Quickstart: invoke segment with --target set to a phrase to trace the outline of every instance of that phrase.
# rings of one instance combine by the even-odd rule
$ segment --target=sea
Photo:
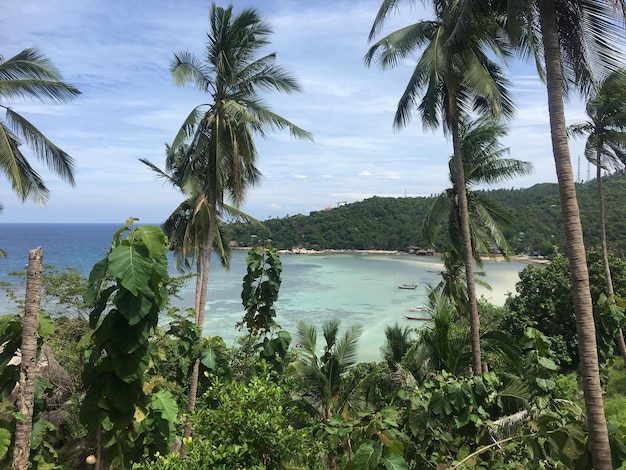
[[[425,322],[405,319],[411,308],[426,304],[426,286],[439,284],[442,264],[437,256],[418,256],[406,254],[339,252],[324,252],[312,254],[280,254],[283,270],[279,297],[275,305],[277,314],[276,321],[295,336],[297,322],[302,321],[319,326],[329,319],[340,319],[342,328],[357,324],[362,327],[363,332],[359,340],[358,355],[360,361],[380,361],[385,326],[397,324],[423,328]],[[95,263],[106,256],[114,233],[121,224],[13,224],[0,224],[0,248],[6,252],[6,258],[0,258],[0,281],[10,282],[20,287],[20,279],[10,273],[24,270],[28,262],[29,250],[42,246],[44,264],[52,265],[61,270],[70,266],[87,276]],[[204,335],[221,336],[229,344],[244,334],[236,328],[244,313],[240,295],[246,268],[245,258],[248,250],[234,250],[230,270],[223,270],[217,258],[212,259],[207,298]],[[495,305],[502,305],[509,294],[514,293],[518,274],[528,263],[517,261],[485,262],[485,281],[492,286],[491,291],[477,286],[477,292]],[[180,299],[172,299],[172,305],[183,310],[193,307],[195,282],[191,280],[181,290]],[[0,314],[15,313],[15,305],[0,286]],[[399,289],[398,285],[418,283],[417,289]],[[170,275],[177,274],[170,257]],[[318,345],[323,346],[323,340],[318,340]],[[322,337],[321,328],[317,337]]]

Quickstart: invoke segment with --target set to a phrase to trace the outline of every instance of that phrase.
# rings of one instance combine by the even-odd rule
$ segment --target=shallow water
[[[297,322],[302,320],[319,326],[328,319],[339,318],[343,327],[358,323],[364,328],[359,344],[359,358],[364,361],[380,360],[380,348],[384,340],[384,326],[396,323],[417,327],[424,322],[407,320],[403,316],[409,313],[409,308],[424,304],[426,299],[426,286],[439,283],[442,266],[438,258],[392,254],[338,253],[307,254],[281,254],[283,266],[282,281],[279,297],[275,305],[278,323],[294,335]],[[43,246],[45,264],[52,264],[60,268],[70,266],[87,275],[94,263],[103,258],[118,224],[0,224],[0,247],[9,253],[8,259],[0,259],[0,280],[16,281],[7,273],[23,269],[28,260],[28,249]],[[228,343],[241,334],[235,327],[236,322],[241,320],[244,312],[240,297],[243,277],[246,271],[245,258],[247,251],[234,251],[230,271],[224,271],[217,260],[213,258],[208,292],[204,334],[223,337]],[[493,286],[492,292],[477,286],[478,296],[483,295],[494,304],[503,305],[507,292],[514,292],[519,273],[526,264],[518,262],[485,262],[486,281]],[[195,282],[191,281],[181,292],[182,300],[173,299],[172,304],[182,309],[193,307]],[[14,307],[4,293],[0,291],[0,313],[14,313]],[[402,290],[396,286],[407,283],[419,283],[417,290]]]

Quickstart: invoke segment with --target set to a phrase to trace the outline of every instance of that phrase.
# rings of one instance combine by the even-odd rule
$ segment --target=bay
[[[363,361],[380,361],[380,348],[383,344],[385,326],[397,323],[414,327],[421,326],[423,322],[408,320],[404,317],[410,308],[426,303],[426,285],[436,285],[440,280],[441,263],[438,257],[426,257],[403,254],[350,253],[281,254],[283,269],[280,294],[275,306],[277,313],[277,322],[294,336],[297,322],[301,320],[319,326],[329,319],[340,319],[342,328],[357,324],[362,326],[363,333],[359,341],[359,359]],[[8,274],[13,271],[23,270],[28,260],[28,250],[42,245],[45,264],[53,265],[60,269],[71,266],[87,276],[94,264],[105,256],[114,233],[120,224],[0,224],[0,248],[7,252],[8,257],[0,260],[0,281],[16,281]],[[243,333],[234,326],[242,317],[244,312],[240,297],[243,277],[246,272],[245,257],[248,251],[234,250],[230,271],[223,270],[215,256],[212,261],[208,292],[204,334],[223,337],[228,344]],[[486,281],[493,286],[491,292],[479,287],[477,292],[496,305],[503,305],[507,292],[514,292],[518,276],[525,262],[485,262]],[[193,307],[194,281],[185,285],[181,292],[181,299],[172,299],[172,304],[182,310]],[[0,313],[13,313],[11,303],[4,297],[0,302]],[[418,288],[414,290],[398,289],[399,284],[418,283]],[[318,345],[323,346],[320,330]],[[171,274],[176,274],[172,267]]]

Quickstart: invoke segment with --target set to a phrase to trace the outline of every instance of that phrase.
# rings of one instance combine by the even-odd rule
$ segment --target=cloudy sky
[[[18,201],[4,176],[0,175],[1,222],[124,222],[130,215],[148,223],[161,223],[183,197],[159,179],[137,159],[146,158],[163,167],[165,143],[169,143],[192,108],[209,100],[192,87],[175,87],[168,68],[174,51],[186,50],[202,56],[208,25],[209,0],[154,0],[147,2],[120,0],[22,0],[3,3],[0,25],[1,55],[8,59],[27,47],[38,46],[62,72],[65,80],[83,92],[74,102],[58,105],[33,101],[9,103],[77,161],[76,187],[70,187],[31,158],[52,192],[46,208]],[[367,36],[381,0],[342,1],[318,0],[247,0],[234,2],[235,11],[245,7],[255,7],[275,30],[268,52],[277,51],[278,63],[290,69],[299,80],[304,92],[296,95],[269,94],[264,98],[274,111],[314,134],[314,142],[295,141],[280,132],[258,143],[263,181],[249,192],[242,210],[262,220],[325,209],[343,201],[351,202],[374,196],[429,196],[448,188],[447,163],[452,147],[440,131],[424,131],[416,114],[410,126],[399,132],[392,130],[394,110],[411,72],[411,62],[386,72],[364,66],[363,57],[368,48]],[[503,141],[513,157],[534,163],[534,175],[505,183],[503,187],[527,187],[540,182],[556,182],[550,144],[546,92],[530,65],[513,64],[509,72],[518,109],[508,137]],[[409,3],[388,25],[384,33],[429,15]],[[573,142],[571,149],[575,174],[583,180],[587,177],[587,162],[581,162],[578,174],[578,156],[582,154],[582,142]],[[574,98],[567,107],[568,124],[584,119],[582,104]]]

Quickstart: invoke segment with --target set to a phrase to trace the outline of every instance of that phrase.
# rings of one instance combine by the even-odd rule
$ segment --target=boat
[[[432,313],[431,309],[429,307],[425,306],[416,306],[418,307],[413,307],[409,308],[409,311],[412,312],[423,312]]]
[[[415,283],[411,283],[409,284],[402,284],[397,286],[398,288],[403,289],[408,289],[413,290],[417,288],[419,284]]]
[[[428,321],[432,319],[431,317],[424,317],[408,315],[405,315],[405,318],[409,320]]]

